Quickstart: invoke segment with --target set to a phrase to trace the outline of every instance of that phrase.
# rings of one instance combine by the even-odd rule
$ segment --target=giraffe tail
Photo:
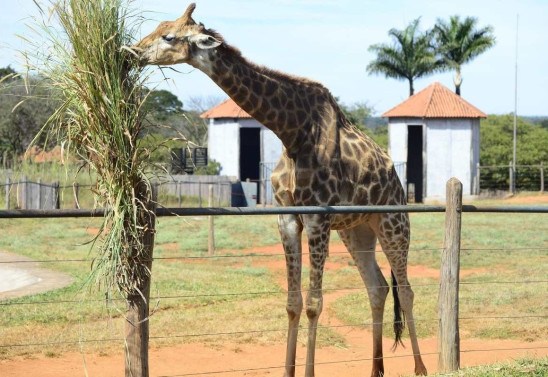
[[[402,340],[402,334],[405,327],[405,315],[401,307],[398,292],[398,285],[397,280],[392,270],[391,272],[392,288],[392,292],[394,300],[394,325],[395,340],[394,344],[392,348],[394,350],[400,345],[404,347]]]

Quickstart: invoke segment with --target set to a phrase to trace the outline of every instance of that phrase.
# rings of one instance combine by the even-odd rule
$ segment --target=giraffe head
[[[182,16],[174,21],[164,21],[150,34],[142,39],[137,45],[133,46],[133,50],[139,55],[143,65],[171,65],[181,63],[188,63],[193,65],[200,56],[210,50],[219,46],[222,42],[216,34],[206,29],[203,24],[197,24],[191,16],[197,4],[191,3]]]

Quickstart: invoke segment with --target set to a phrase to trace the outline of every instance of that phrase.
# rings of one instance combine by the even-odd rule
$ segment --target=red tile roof
[[[230,98],[218,105],[208,110],[199,116],[202,118],[208,119],[215,118],[252,118],[249,114],[240,108],[233,100]]]
[[[431,118],[485,118],[487,115],[441,84],[436,82],[410,97],[402,103],[382,114],[383,117],[408,117]]]

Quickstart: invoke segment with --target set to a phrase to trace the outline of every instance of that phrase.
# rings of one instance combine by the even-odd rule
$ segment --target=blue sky
[[[372,44],[390,42],[387,33],[390,28],[402,29],[413,19],[420,17],[423,30],[432,27],[437,18],[447,19],[452,15],[478,17],[480,26],[490,25],[494,27],[497,42],[496,46],[463,67],[462,97],[485,112],[500,114],[514,111],[514,86],[516,43],[516,17],[519,13],[518,72],[518,115],[548,115],[548,13],[547,0],[364,0],[242,0],[198,0],[194,19],[220,32],[230,44],[239,48],[248,59],[271,68],[320,81],[345,103],[366,102],[378,113],[384,112],[407,98],[408,82],[367,75],[365,67],[375,57],[366,50]],[[9,64],[18,70],[22,67],[16,50],[26,48],[14,34],[30,35],[24,23],[29,23],[29,15],[37,14],[33,0],[5,0],[0,18],[0,68]],[[189,66],[180,65],[177,72],[165,70],[168,80],[158,73],[152,76],[152,86],[172,91],[184,102],[191,96],[221,96],[225,95],[205,75]],[[163,0],[136,0],[131,3],[136,9],[146,11],[145,16],[151,19],[143,24],[140,37],[153,30],[159,21],[175,19],[182,14],[188,3],[183,1]],[[452,73],[433,75],[416,81],[416,92],[437,80],[453,90]]]

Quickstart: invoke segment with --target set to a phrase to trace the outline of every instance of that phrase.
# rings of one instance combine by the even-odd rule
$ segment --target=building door
[[[422,125],[409,125],[408,130],[407,166],[407,181],[408,197],[412,200],[412,188],[414,185],[414,202],[422,202],[424,189],[423,185],[424,179],[423,152],[423,129]]]
[[[261,150],[260,149],[261,145],[260,140],[260,128],[240,128],[240,180],[243,181],[249,180],[256,183],[259,191]],[[259,192],[257,192],[257,198],[260,197]]]

